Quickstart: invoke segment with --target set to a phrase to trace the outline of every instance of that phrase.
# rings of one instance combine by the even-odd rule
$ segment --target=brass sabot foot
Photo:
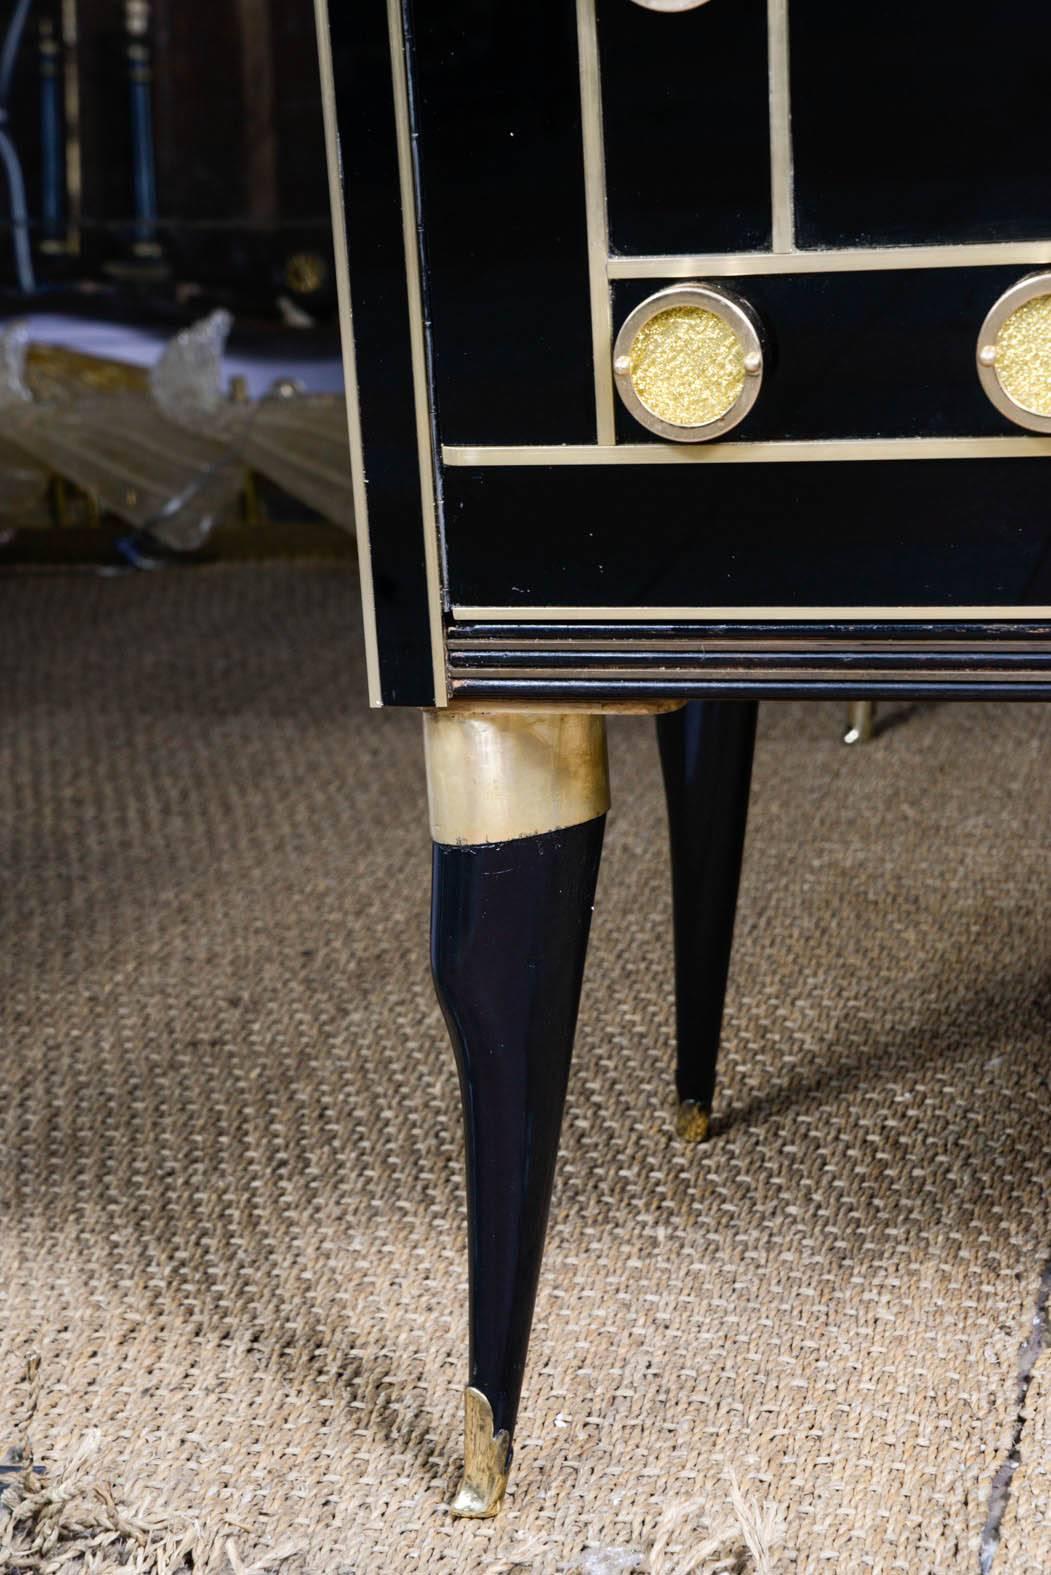
[[[844,735],[844,743],[850,745],[867,743],[874,739],[876,732],[876,707],[873,701],[851,701],[848,707],[847,726]]]
[[[451,1507],[452,1515],[463,1518],[490,1518],[497,1514],[507,1485],[510,1460],[510,1435],[505,1429],[495,1434],[493,1413],[489,1400],[480,1390],[468,1386],[464,1393],[465,1421],[464,1471],[461,1483]]]
[[[685,1100],[679,1104],[676,1123],[677,1133],[682,1140],[692,1143],[706,1142],[710,1134],[710,1112],[697,1101]]]

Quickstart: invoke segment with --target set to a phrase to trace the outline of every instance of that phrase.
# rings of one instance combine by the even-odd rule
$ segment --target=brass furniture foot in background
[[[704,1141],[708,1137],[746,827],[758,705],[753,701],[699,701],[658,717],[657,729],[669,821],[675,941],[677,1048],[678,1135],[688,1142]]]
[[[849,703],[848,707],[847,724],[843,740],[848,745],[870,742],[874,738],[876,729],[876,702],[867,700],[856,700]]]
[[[425,713],[424,727],[433,851],[431,938],[432,971],[458,1063],[464,1111],[470,1277],[470,1351],[463,1482],[451,1508],[455,1514],[479,1519],[496,1514],[506,1483],[537,1287],[609,794],[603,717],[552,712],[489,712],[452,709]]]

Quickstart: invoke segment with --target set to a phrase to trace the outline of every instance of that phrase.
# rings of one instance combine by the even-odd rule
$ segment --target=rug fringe
[[[714,1511],[711,1498],[697,1498],[670,1507],[662,1517],[649,1555],[622,1548],[590,1549],[583,1559],[580,1575],[619,1575],[633,1570],[651,1575],[776,1575],[775,1557],[784,1546],[785,1518],[780,1506],[768,1501],[760,1505],[754,1496],[747,1498],[733,1472],[727,1474],[730,1505]]]

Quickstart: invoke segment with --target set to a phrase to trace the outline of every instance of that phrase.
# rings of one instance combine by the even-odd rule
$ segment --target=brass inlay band
[[[333,226],[332,230],[347,415],[355,533],[357,543],[369,701],[373,707],[382,706],[378,648],[357,375],[346,232],[343,209],[333,69],[326,0],[315,0],[315,10],[326,155]]]
[[[788,0],[768,0],[768,38],[772,238],[774,252],[792,251],[795,243],[795,210],[791,112],[789,45]]]
[[[1051,618],[1051,605],[911,605],[907,606],[825,605],[793,607],[770,605],[718,606],[581,606],[557,605],[539,606],[469,605],[463,604],[452,607],[453,620],[468,622],[528,623],[533,622],[605,622],[746,622],[750,621],[813,622],[854,622],[865,623],[931,621],[1030,621]]]
[[[476,845],[514,840],[581,824],[605,813],[610,803],[604,720],[601,716],[577,712],[493,711],[480,707],[424,712],[424,737],[432,840],[443,845]]]
[[[664,279],[837,272],[997,266],[1051,264],[1051,239],[1028,242],[887,247],[730,253],[629,256],[609,256],[606,270],[610,279]]]
[[[1051,438],[1035,436],[999,436],[995,437],[880,438],[722,442],[687,446],[661,443],[623,444],[612,447],[583,445],[507,446],[444,446],[442,453],[444,464],[457,467],[582,466],[689,464],[719,464],[917,461],[1028,458],[1051,456]]]
[[[506,1489],[510,1462],[510,1437],[506,1429],[494,1434],[493,1412],[488,1398],[478,1389],[469,1386],[464,1393],[465,1419],[464,1470],[460,1486],[450,1508],[453,1515],[462,1518],[491,1518],[497,1514]]]
[[[595,0],[577,0],[577,20],[588,259],[597,437],[598,443],[615,443],[614,399],[610,352],[613,337],[611,292],[605,269],[609,243],[601,85]]]

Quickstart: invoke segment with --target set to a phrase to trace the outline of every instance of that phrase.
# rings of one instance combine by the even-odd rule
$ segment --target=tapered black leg
[[[434,783],[440,764],[434,739],[431,743],[432,821],[438,820],[433,856],[431,955],[435,983],[457,1058],[464,1111],[470,1281],[470,1353],[463,1483],[452,1508],[461,1516],[495,1514],[505,1485],[538,1281],[604,828],[604,744],[598,719],[583,719],[561,735],[555,718],[517,736],[458,738],[455,718],[431,723],[438,745],[452,744],[453,769],[474,778],[491,767],[494,747],[505,752],[489,791],[506,797],[510,815],[486,818],[486,806],[455,804],[451,822],[469,833],[469,840],[451,842],[450,815],[434,812]],[[547,830],[531,829],[544,816],[575,822]],[[496,840],[477,840],[487,827],[512,831]],[[535,772],[540,747],[540,793]]]
[[[757,714],[756,702],[701,701],[658,717],[657,726],[669,821],[674,911],[679,1131],[683,1137],[697,1142],[708,1136],[746,826]]]

